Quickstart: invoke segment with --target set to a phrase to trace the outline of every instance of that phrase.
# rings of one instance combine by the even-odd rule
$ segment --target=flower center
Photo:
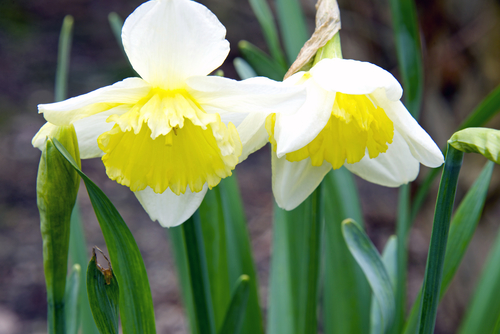
[[[242,151],[242,145],[235,127],[232,123],[222,124],[219,114],[207,114],[185,90],[168,91],[155,88],[149,94],[134,105],[123,115],[113,115],[108,118],[108,122],[115,122],[115,127],[98,137],[98,145],[105,154],[102,159],[109,177],[134,191],[144,190],[148,185],[157,193],[162,193],[168,188],[177,195],[185,192],[188,185],[192,192],[200,192],[206,182],[210,188],[217,185],[222,178],[229,176],[237,163]]]
[[[334,169],[340,168],[345,162],[352,164],[360,161],[368,150],[369,158],[374,158],[388,150],[388,144],[392,143],[394,132],[393,122],[387,116],[384,110],[376,105],[365,95],[350,95],[337,92],[329,121],[317,137],[305,146],[293,152],[286,154],[286,159],[291,162],[303,160],[310,157],[313,166],[321,166],[325,160],[330,163]],[[271,114],[266,120],[266,127],[270,136],[270,140],[275,150],[276,144],[274,137],[275,114]]]

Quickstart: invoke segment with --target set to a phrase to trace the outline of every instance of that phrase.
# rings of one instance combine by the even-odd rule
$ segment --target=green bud
[[[448,143],[456,149],[466,153],[477,153],[481,154],[488,159],[500,165],[500,130],[497,130],[485,128],[467,128],[453,134]]]
[[[64,305],[65,288],[68,263],[68,254],[71,214],[74,207],[79,186],[80,178],[74,169],[56,149],[51,138],[55,138],[62,143],[80,165],[80,155],[75,131],[73,126],[54,127],[44,145],[37,175],[37,203],[40,215],[40,226],[43,243],[44,270],[47,290],[48,314],[48,333],[64,333],[65,326]]]

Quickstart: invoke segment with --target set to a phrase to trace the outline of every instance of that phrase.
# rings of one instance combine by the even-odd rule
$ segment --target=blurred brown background
[[[0,334],[46,333],[46,311],[41,242],[35,192],[36,171],[40,152],[31,146],[31,138],[45,121],[37,113],[35,105],[52,101],[59,31],[64,15],[71,14],[75,19],[69,86],[69,97],[82,94],[132,75],[107,22],[109,12],[115,11],[124,19],[142,2],[137,0],[0,0]],[[500,0],[418,0],[417,4],[423,42],[425,71],[425,89],[421,124],[442,147],[458,125],[467,115],[500,81]],[[129,225],[143,254],[150,279],[157,318],[158,333],[187,333],[174,266],[164,231],[157,223],[152,223],[129,190],[109,180],[99,159],[83,161],[83,169],[108,195]],[[339,0],[342,18],[342,41],[344,57],[369,61],[387,69],[399,78],[388,0]],[[271,178],[269,151],[266,147],[237,167],[260,282],[262,305],[265,310],[270,257],[272,209]],[[462,266],[439,310],[436,333],[454,333],[464,311],[499,225],[499,172],[496,168],[484,214]],[[232,50],[222,69],[228,77],[237,78],[231,61],[239,55],[237,44],[242,38],[266,49],[259,26],[246,0],[206,0],[201,2],[211,9],[226,27]],[[357,178],[362,196],[362,204],[369,234],[378,247],[382,248],[390,234],[394,234],[397,191],[369,184]],[[432,219],[435,188],[415,223],[410,239],[409,280],[408,286],[411,303],[422,281]],[[80,199],[88,244],[104,247],[103,239],[85,191],[81,189]],[[466,155],[456,200],[461,199],[486,161],[482,157]],[[315,0],[302,0],[311,33],[314,27]],[[488,126],[499,128],[500,119],[496,117]],[[422,175],[429,171],[422,168]]]

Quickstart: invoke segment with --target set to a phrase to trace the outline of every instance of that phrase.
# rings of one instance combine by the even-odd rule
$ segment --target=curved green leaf
[[[270,57],[257,47],[249,42],[245,41],[240,41],[238,46],[242,54],[244,59],[248,62],[258,75],[267,77],[274,80],[281,81],[283,78],[287,70],[287,68]]]
[[[459,130],[470,127],[477,127],[482,126],[496,114],[500,111],[500,84],[482,100],[480,104],[476,107],[464,122],[459,126]]]
[[[218,334],[239,334],[241,331],[245,316],[245,311],[248,302],[250,289],[250,283],[249,285],[250,278],[246,275],[242,275],[237,281],[235,290],[232,296],[231,302],[226,313],[222,327]]]
[[[121,320],[124,334],[134,333],[143,334],[156,333],[153,305],[149,283],[143,260],[134,238],[123,220],[114,206],[101,190],[81,171],[62,144],[54,139],[54,144],[57,149],[73,167],[82,178],[84,182],[106,242],[114,272],[120,287],[120,308]]]
[[[363,230],[351,219],[347,219],[342,222],[342,230],[346,244],[354,257],[364,272],[373,292],[373,294],[379,306],[381,322],[379,327],[372,327],[371,333],[385,333],[389,330],[394,318],[395,310],[395,301],[394,290],[388,273],[377,250]]]
[[[89,301],[95,322],[101,334],[118,334],[119,308],[119,285],[111,267],[104,268],[97,263],[95,247],[87,268],[87,289]],[[103,255],[108,262],[108,266],[110,266],[109,260]]]
[[[397,249],[398,244],[397,241],[397,237],[393,235],[388,240],[382,254],[382,262],[385,267],[391,283],[394,290],[395,290],[397,283],[398,276],[397,267],[397,258],[398,254]],[[378,328],[382,328],[382,314],[380,309],[379,304],[376,299],[372,299],[371,304],[371,312],[370,316],[371,332],[372,333],[378,332]]]

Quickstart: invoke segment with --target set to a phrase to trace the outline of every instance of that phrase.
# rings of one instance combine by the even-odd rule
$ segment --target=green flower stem
[[[310,204],[311,206],[311,218],[309,225],[308,234],[309,232],[307,267],[307,276],[305,281],[307,285],[303,290],[306,295],[304,299],[305,303],[305,317],[302,318],[304,322],[302,326],[299,327],[304,334],[317,332],[317,314],[318,292],[318,282],[320,263],[321,233],[323,226],[324,215],[323,204],[323,191],[322,182],[313,193]]]
[[[208,279],[208,273],[207,264],[204,252],[204,248],[200,217],[198,211],[181,226],[183,232],[187,254],[191,285],[198,328],[199,333],[215,334],[215,323],[210,291],[210,287]]]
[[[422,334],[433,333],[436,319],[437,307],[439,301],[445,255],[449,229],[459,174],[463,159],[463,152],[459,151],[448,145],[448,148],[443,172],[439,188],[435,211],[431,241],[428,255],[420,309],[420,319],[418,332]]]

